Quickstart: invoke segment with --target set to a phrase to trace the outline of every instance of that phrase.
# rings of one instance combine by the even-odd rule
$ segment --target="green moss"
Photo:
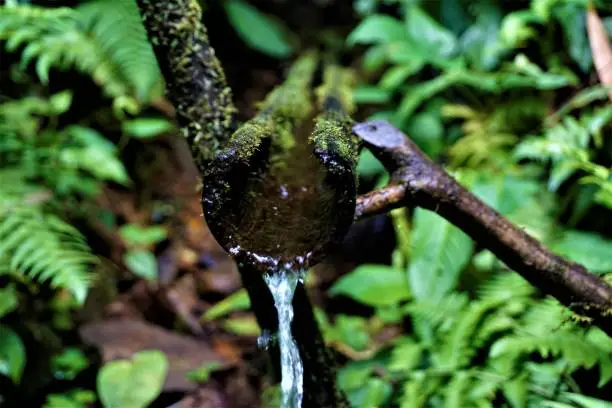
[[[341,157],[348,165],[355,165],[357,160],[358,143],[351,130],[352,122],[349,117],[340,113],[332,112],[328,112],[321,115],[316,118],[315,127],[310,137],[310,140],[316,151]]]
[[[349,70],[333,65],[325,67],[323,84],[317,88],[316,92],[319,108],[324,111],[316,119],[315,127],[310,137],[311,142],[318,153],[339,156],[347,165],[355,166],[357,159],[358,142],[352,132],[352,121],[349,114],[354,111],[354,105],[352,99],[352,90],[355,80],[353,73]]]
[[[269,120],[255,118],[241,126],[232,136],[229,144],[234,151],[234,156],[236,160],[240,160],[246,162],[257,150],[263,139],[271,137],[274,132],[274,122]]]
[[[313,77],[317,64],[317,58],[315,53],[307,53],[295,62],[291,68],[286,79],[283,84],[275,88],[266,98],[262,104],[261,116],[271,116],[291,122],[295,127],[312,114],[313,108],[311,101],[312,97],[311,85]]]
[[[323,84],[317,88],[315,92],[319,109],[325,110],[326,105],[328,105],[329,99],[333,99],[337,101],[338,105],[342,107],[342,111],[348,115],[354,114],[355,108],[352,96],[352,92],[356,79],[352,70],[347,69],[334,65],[330,65],[325,68],[323,78]]]

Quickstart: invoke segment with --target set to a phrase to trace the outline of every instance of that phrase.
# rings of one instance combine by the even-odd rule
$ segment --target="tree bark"
[[[410,204],[434,211],[461,229],[473,239],[493,253],[510,268],[516,271],[545,294],[549,294],[577,313],[591,319],[593,323],[612,337],[612,287],[582,266],[554,254],[535,239],[513,224],[456,182],[446,171],[426,157],[410,139],[389,123],[382,121],[375,121],[355,125],[354,132],[364,140],[372,152],[383,164],[391,174],[391,182],[387,187],[358,197],[355,217],[358,219]]]
[[[165,80],[169,98],[176,110],[177,120],[190,147],[197,166],[202,173],[208,163],[229,138],[234,130],[236,109],[233,105],[231,91],[227,85],[224,72],[209,42],[206,29],[201,20],[201,10],[196,0],[174,0],[170,1],[152,0],[137,0],[144,24]]]
[[[177,121],[188,143],[202,178],[209,164],[230,137],[235,127],[234,120],[236,110],[231,99],[231,91],[227,86],[223,69],[208,41],[206,29],[201,20],[201,11],[196,0],[137,0],[144,24],[166,82],[168,97],[176,109]],[[293,299],[294,313],[292,332],[300,353],[304,368],[304,395],[302,404],[303,408],[348,408],[348,403],[344,395],[336,386],[336,363],[331,351],[325,345],[313,313],[313,309],[304,286],[299,282]],[[278,318],[273,298],[260,272],[246,266],[240,268],[242,282],[249,295],[259,325],[262,330],[272,333],[278,332]],[[275,379],[280,380],[279,346],[273,342],[269,348]]]

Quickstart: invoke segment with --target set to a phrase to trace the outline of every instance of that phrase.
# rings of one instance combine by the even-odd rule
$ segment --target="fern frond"
[[[472,302],[464,312],[460,314],[450,331],[448,336],[445,336],[444,341],[440,348],[433,354],[438,366],[456,370],[467,365],[472,357],[476,353],[477,348],[471,346],[478,333],[479,327],[488,313],[493,309],[502,303],[497,300],[484,302],[480,301]]]
[[[513,299],[529,297],[535,293],[535,288],[519,275],[511,272],[507,272],[505,273],[500,273],[492,277],[480,287],[478,292],[479,300],[486,302],[491,301],[496,301],[505,302]]]
[[[427,403],[432,394],[436,392],[440,387],[442,382],[441,377],[437,376],[432,377],[427,375],[427,373],[422,371],[418,371],[411,374],[407,380],[403,385],[402,394],[399,400],[400,408],[416,408],[428,406]]]
[[[536,352],[545,358],[554,357],[560,357],[562,361],[571,372],[579,367],[590,368],[598,364],[602,367],[610,367],[612,363],[612,356],[603,350],[598,345],[591,342],[582,335],[576,333],[563,331],[545,333],[539,336],[533,335],[517,335],[504,337],[494,344],[490,352],[491,358],[503,358],[515,361],[521,357]]]
[[[161,93],[161,87],[162,77],[151,46],[148,41],[147,35],[141,20],[138,8],[134,0],[90,0],[76,8],[79,14],[79,20],[84,28],[96,42],[104,53],[110,59],[125,82],[131,86],[137,99],[142,102],[151,100],[154,92]]]
[[[529,309],[522,318],[521,325],[521,331],[530,335],[536,335],[547,334],[554,331],[565,330],[570,330],[575,328],[570,321],[571,313],[565,308],[560,305],[558,301],[552,298],[547,298],[529,305]]]
[[[32,279],[41,282],[49,282],[52,287],[65,289],[71,292],[79,302],[84,301],[91,279],[90,270],[96,259],[92,254],[83,236],[73,227],[54,215],[46,214],[40,209],[36,207],[13,208],[10,212],[0,213],[0,264],[12,272],[27,276]]]
[[[26,5],[0,8],[0,39],[6,40],[7,51],[15,51],[23,47],[21,63],[24,67],[34,60],[37,74],[43,83],[48,82],[51,66],[61,70],[74,68],[89,75],[114,101],[116,107],[135,111],[139,103],[148,102],[155,85],[161,83],[161,77],[152,50],[141,25],[133,1],[105,0],[87,3],[75,9],[63,8],[48,8]]]
[[[466,401],[467,390],[471,389],[471,382],[472,384],[470,373],[465,371],[456,371],[446,387],[445,394],[446,394],[445,398],[444,407],[449,408],[462,408],[468,405]]]
[[[408,304],[405,308],[405,311],[411,314],[413,318],[418,318],[424,320],[434,327],[443,326],[445,322],[453,321],[464,309],[468,303],[468,298],[466,294],[455,292],[451,292],[438,301],[432,301],[422,300]]]

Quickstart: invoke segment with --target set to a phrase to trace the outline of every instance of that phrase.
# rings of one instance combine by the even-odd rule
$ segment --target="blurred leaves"
[[[151,281],[156,279],[158,275],[158,269],[157,260],[154,254],[147,250],[134,249],[127,252],[123,255],[123,260],[127,268],[137,276]]]
[[[169,132],[175,129],[174,125],[166,119],[160,118],[138,118],[122,122],[122,130],[130,136],[140,139],[147,139],[155,137],[161,134]]]
[[[420,209],[415,210],[413,221],[412,239],[415,244],[412,250],[408,273],[411,291],[417,299],[440,299],[455,287],[460,273],[470,259],[473,251],[473,241],[459,229],[433,212]]]
[[[468,189],[554,251],[585,266],[609,280],[611,242],[604,212],[612,207],[612,181],[609,150],[612,112],[604,103],[610,90],[603,86],[592,86],[594,52],[587,36],[587,1],[469,2],[446,0],[437,2],[359,2],[362,21],[347,38],[347,46],[363,46],[362,67],[369,81],[357,91],[357,103],[380,106],[371,118],[385,118],[399,127],[431,157],[442,162]],[[371,322],[376,319],[388,330],[400,323],[403,335],[386,340],[386,348],[364,360],[363,354],[346,354],[353,359],[339,374],[339,383],[358,407],[368,382],[381,380],[399,390],[388,400],[369,400],[371,406],[519,406],[564,407],[603,403],[596,398],[579,401],[570,394],[574,387],[565,375],[576,370],[599,367],[598,385],[602,390],[611,378],[612,364],[608,358],[612,346],[586,318],[572,315],[555,302],[542,298],[529,283],[509,270],[489,252],[476,248],[468,236],[433,212],[409,208],[410,213],[392,215],[398,244],[388,270],[399,271],[405,266],[410,294],[383,305],[360,286],[366,277],[349,281],[364,264],[332,285],[330,295],[341,293],[363,304],[376,307],[371,316],[342,316],[341,323],[350,322],[354,336],[335,336],[335,340],[351,348],[376,341]],[[370,178],[383,173],[365,152],[360,163],[361,177]],[[380,299],[394,290],[381,286],[377,291]],[[599,30],[598,38],[608,40],[609,34]],[[611,10],[602,5],[601,14]]]
[[[407,283],[405,273],[398,269],[381,265],[363,265],[358,267],[350,273],[339,279],[329,290],[330,295],[344,295],[371,306],[383,306],[393,304],[409,298],[410,294]]]
[[[214,320],[224,316],[232,312],[245,310],[249,309],[251,305],[249,297],[245,289],[241,289],[235,293],[216,303],[214,306],[207,310],[203,317],[206,320]]]
[[[126,224],[119,228],[119,233],[128,246],[132,247],[141,246],[148,246],[159,242],[163,240],[167,237],[166,231],[163,227],[157,226],[142,227],[135,224]]]
[[[0,325],[0,374],[8,377],[13,380],[14,383],[18,384],[21,380],[26,361],[26,350],[19,336],[12,330],[4,325]]]
[[[134,354],[131,359],[113,361],[106,364],[100,371],[97,378],[97,389],[102,403],[105,408],[146,408],[160,393],[168,371],[168,361],[165,355],[158,351],[143,351]]]
[[[246,2],[241,0],[229,0],[223,3],[227,14],[232,25],[245,43],[254,49],[276,58],[285,58],[289,56],[293,53],[293,48],[288,39],[288,29],[283,26],[281,22],[261,12],[257,9]]]

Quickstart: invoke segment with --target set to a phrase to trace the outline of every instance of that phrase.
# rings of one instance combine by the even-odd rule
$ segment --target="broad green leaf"
[[[122,184],[129,184],[129,178],[123,164],[117,157],[114,152],[102,149],[91,144],[90,146],[82,147],[63,148],[59,156],[62,165],[69,169],[80,169],[88,172],[101,180],[107,180],[116,182]]]
[[[374,377],[370,377],[360,388],[357,388],[348,393],[349,402],[351,407],[360,408],[377,408],[382,407],[391,395],[392,389],[391,385],[382,379]]]
[[[574,4],[564,4],[554,9],[553,14],[559,21],[563,29],[569,53],[571,57],[584,73],[588,73],[592,67],[593,63],[592,56],[586,29],[586,13],[584,8]]]
[[[417,208],[414,213],[413,222],[414,227],[412,239],[415,244],[408,269],[408,274],[411,291],[418,300],[431,300],[440,299],[454,288],[461,272],[471,257],[473,250],[473,241],[459,229],[433,212]]]
[[[353,390],[362,387],[372,373],[374,368],[373,363],[366,361],[351,361],[338,370],[337,378],[339,387],[346,391]]]
[[[353,94],[353,98],[356,104],[362,104],[368,103],[373,104],[381,104],[385,103],[389,101],[391,97],[391,92],[387,90],[378,87],[372,86],[359,86],[354,90]]]
[[[384,64],[389,60],[387,50],[387,44],[382,44],[372,45],[364,54],[363,59],[362,65],[364,70],[369,73],[374,72],[383,67]]]
[[[456,35],[458,35],[466,30],[471,24],[469,13],[469,9],[462,6],[461,0],[442,0],[440,7],[440,20],[443,25],[448,28]]]
[[[7,314],[15,310],[18,304],[17,292],[13,286],[9,286],[4,288],[0,288],[0,319]]]
[[[81,168],[87,170],[102,180],[110,180],[122,184],[128,184],[130,181],[123,163],[113,154],[109,154],[106,152],[95,147],[88,147],[81,150],[80,155],[83,155],[78,159]]]
[[[380,378],[370,378],[370,380],[366,383],[363,398],[359,405],[362,408],[366,408],[381,407],[391,395],[392,389],[391,385],[387,382]]]
[[[202,318],[207,321],[211,321],[235,311],[248,310],[251,306],[250,299],[245,289],[242,289],[238,291],[222,300],[206,311]]]
[[[415,47],[428,50],[431,55],[440,58],[447,58],[451,56],[456,49],[457,41],[453,33],[448,30],[437,22],[422,9],[416,5],[412,5],[407,8],[406,12],[405,23],[408,36]]]
[[[244,42],[252,48],[274,57],[283,58],[290,56],[293,50],[289,42],[286,37],[287,29],[281,26],[279,22],[258,10],[246,2],[239,0],[229,0],[224,3],[226,12],[232,25]]]
[[[410,296],[406,279],[405,273],[398,269],[383,265],[361,265],[348,274],[339,279],[329,290],[330,295],[344,295],[370,306],[382,306],[395,304],[402,301],[407,300]]]
[[[110,153],[115,153],[117,149],[115,145],[96,130],[86,127],[78,125],[71,125],[64,130],[76,141],[82,145],[92,147],[103,150]]]
[[[149,251],[143,250],[133,250],[126,253],[122,259],[131,272],[138,276],[148,280],[154,280],[157,278],[158,270],[157,260],[154,254]]]
[[[259,326],[254,316],[236,316],[228,319],[224,321],[222,325],[225,330],[232,333],[243,336],[250,336],[255,337],[260,335],[261,331]]]
[[[164,118],[139,118],[122,122],[122,130],[127,134],[133,137],[141,139],[147,139],[155,137],[167,132],[173,131],[175,128],[173,124]]]
[[[501,13],[498,6],[492,3],[483,3],[482,7],[485,7],[485,12],[480,13],[475,23],[466,29],[462,34],[459,40],[461,51],[461,55],[466,57],[471,66],[478,70],[489,71],[498,66],[500,59],[506,51],[506,47],[502,40],[503,30],[500,30],[501,21]]]
[[[366,44],[371,44],[386,43],[403,40],[407,37],[402,22],[390,16],[386,15],[375,14],[367,17],[351,32],[347,38],[347,45]]]
[[[612,272],[612,240],[608,240],[599,235],[592,233],[573,230],[569,230],[564,232],[560,239],[551,245],[551,249],[557,253],[583,265],[590,271],[596,273]]]
[[[339,314],[337,315],[334,323],[326,337],[331,341],[335,341],[347,345],[354,350],[361,351],[367,348],[371,341],[371,337],[368,331],[368,321],[362,317]]]
[[[393,90],[403,85],[406,80],[412,75],[419,71],[423,66],[423,62],[419,63],[418,62],[411,64],[405,64],[396,66],[389,68],[381,78],[379,84],[380,88],[387,90]]]
[[[134,224],[126,224],[119,229],[119,233],[124,241],[130,246],[145,246],[157,243],[165,239],[167,235],[165,228],[158,226],[141,227],[141,226]]]
[[[26,359],[25,348],[19,336],[12,330],[4,325],[0,325],[0,374],[4,375],[12,379],[15,384],[20,383],[25,365]]]
[[[113,361],[103,366],[97,377],[97,389],[101,402],[105,408],[146,408],[160,393],[168,371],[169,364],[167,358],[161,351],[149,350],[136,353],[129,359]]]

